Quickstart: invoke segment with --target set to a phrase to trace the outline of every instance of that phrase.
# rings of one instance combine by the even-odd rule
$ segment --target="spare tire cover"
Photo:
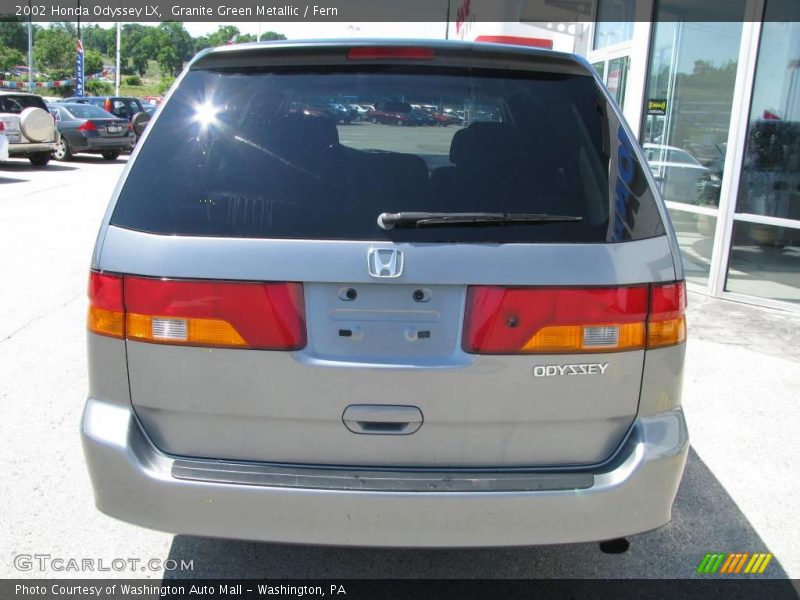
[[[32,142],[42,142],[53,138],[54,123],[53,118],[49,112],[37,107],[29,107],[20,112],[20,128],[25,137]]]
[[[150,120],[150,116],[145,112],[137,112],[131,120],[134,131],[137,136],[141,136],[145,129],[147,124]]]

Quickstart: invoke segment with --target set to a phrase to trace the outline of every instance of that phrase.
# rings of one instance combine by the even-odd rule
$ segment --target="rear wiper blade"
[[[394,213],[384,212],[378,216],[378,226],[386,231],[396,227],[401,228],[427,227],[431,226],[492,225],[578,222],[582,221],[583,217],[578,216],[543,214],[528,214],[506,213],[476,212],[455,213],[445,212],[402,212]]]

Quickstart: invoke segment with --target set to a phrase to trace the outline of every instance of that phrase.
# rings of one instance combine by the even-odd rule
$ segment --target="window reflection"
[[[713,207],[719,206],[719,193],[726,151],[742,26],[741,22],[692,22],[692,8],[684,8],[678,21],[670,3],[660,3],[657,15],[645,103],[645,119],[641,138],[648,152],[648,158],[666,201]],[[728,7],[744,12],[744,0],[737,0]]]
[[[737,212],[800,220],[800,23],[764,22],[750,116],[750,120],[737,205]]]

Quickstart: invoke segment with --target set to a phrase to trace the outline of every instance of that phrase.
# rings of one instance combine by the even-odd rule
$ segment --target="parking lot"
[[[4,539],[0,577],[81,577],[88,573],[33,569],[21,572],[15,557],[22,554],[106,561],[121,558],[193,560],[191,571],[141,567],[132,572],[98,571],[88,577],[336,577],[484,578],[569,577],[587,578],[692,577],[706,552],[773,552],[775,556],[765,576],[800,578],[800,541],[797,537],[797,507],[800,503],[800,438],[796,431],[800,418],[800,347],[800,316],[691,295],[684,400],[693,445],[670,526],[631,539],[631,549],[623,555],[603,555],[596,544],[500,549],[440,550],[359,549],[260,544],[179,536],[145,530],[107,518],[94,509],[90,484],[84,465],[78,429],[86,389],[85,324],[85,288],[94,238],[111,193],[128,157],[108,162],[92,155],[34,170],[26,159],[0,163],[0,399],[3,407],[1,459],[7,470],[0,484],[4,507],[0,520]]]

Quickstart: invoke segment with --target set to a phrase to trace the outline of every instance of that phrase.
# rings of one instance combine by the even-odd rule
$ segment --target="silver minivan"
[[[497,546],[612,540],[667,524],[687,454],[688,436],[680,403],[686,331],[684,277],[675,235],[642,152],[601,82],[583,58],[557,52],[492,44],[352,41],[256,44],[206,50],[190,64],[138,145],[111,199],[94,251],[89,287],[88,345],[90,386],[82,424],[83,443],[98,508],[110,516],[151,528],[186,534],[268,541],[371,546]],[[377,106],[396,115],[390,119],[339,119],[325,108],[333,104]]]

